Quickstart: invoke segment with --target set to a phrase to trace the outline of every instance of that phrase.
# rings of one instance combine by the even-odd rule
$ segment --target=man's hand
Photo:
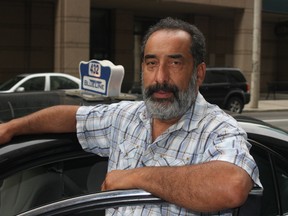
[[[114,170],[108,173],[101,187],[101,190],[104,191],[108,190],[125,189],[133,189],[137,188],[134,180],[135,180],[133,176],[135,176],[135,172],[137,172],[137,169],[133,169],[131,170]]]
[[[12,135],[10,134],[8,130],[7,123],[0,123],[0,144],[3,144],[8,142],[12,139]]]

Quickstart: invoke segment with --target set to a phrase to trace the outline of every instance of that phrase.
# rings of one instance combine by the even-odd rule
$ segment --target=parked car
[[[21,216],[44,215],[104,215],[103,209],[110,207],[147,204],[152,203],[156,205],[161,204],[162,200],[144,191],[124,191],[98,192],[107,170],[107,158],[100,157],[82,150],[75,134],[64,134],[28,135],[16,137],[9,143],[0,147],[0,215],[9,216],[22,212]],[[256,119],[239,115],[233,116],[245,130],[252,145],[251,152],[257,163],[260,171],[260,179],[264,187],[263,195],[261,189],[255,188],[251,193],[245,205],[235,210],[234,215],[257,216],[288,215],[288,209],[288,133],[282,130]]]
[[[7,81],[0,85],[0,93],[22,92],[39,91],[48,91],[64,89],[79,89],[81,83],[80,79],[71,75],[62,73],[58,73],[54,72],[56,73],[45,73],[25,74],[21,74]]]
[[[221,108],[233,112],[237,113],[241,113],[244,107],[244,105],[250,103],[250,97],[249,86],[245,78],[240,69],[234,68],[206,68],[206,76],[204,81],[199,90],[203,95],[206,100],[211,103],[217,105]]]

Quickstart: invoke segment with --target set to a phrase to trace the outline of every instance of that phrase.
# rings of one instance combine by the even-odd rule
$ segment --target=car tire
[[[241,113],[244,107],[244,105],[243,100],[238,97],[233,97],[229,98],[225,106],[225,109],[235,113]]]

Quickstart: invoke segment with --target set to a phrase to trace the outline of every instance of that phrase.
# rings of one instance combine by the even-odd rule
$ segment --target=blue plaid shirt
[[[151,118],[147,112],[143,101],[123,101],[119,103],[107,105],[98,105],[91,107],[80,107],[77,113],[77,136],[84,150],[109,158],[108,170],[121,169],[129,169],[146,166],[178,166],[201,163],[216,160],[227,161],[243,168],[252,178],[257,185],[260,185],[258,168],[249,152],[251,145],[246,141],[247,136],[244,130],[238,126],[237,121],[217,107],[206,102],[202,95],[199,93],[194,107],[187,111],[177,124],[173,125],[162,134],[153,142],[151,131]],[[108,210],[110,215],[202,215],[199,213],[190,211],[186,209],[173,205],[156,206],[144,205],[146,206],[128,207],[124,207]],[[228,212],[209,214],[211,215],[232,215]]]

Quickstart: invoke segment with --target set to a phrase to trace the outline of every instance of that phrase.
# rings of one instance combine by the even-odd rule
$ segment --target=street
[[[242,115],[244,115],[254,117],[264,121],[270,124],[288,131],[288,111],[266,111],[268,112],[261,111],[263,112],[243,112]]]

